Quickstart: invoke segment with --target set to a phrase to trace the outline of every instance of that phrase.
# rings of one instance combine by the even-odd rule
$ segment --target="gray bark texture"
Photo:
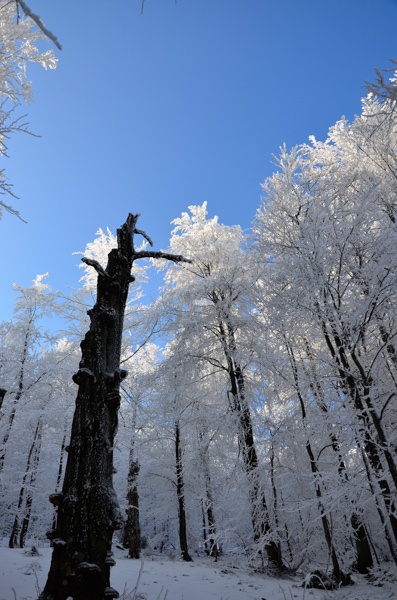
[[[117,232],[118,247],[109,253],[107,266],[105,270],[94,260],[83,258],[83,262],[94,267],[98,274],[96,303],[88,313],[91,320],[90,328],[81,344],[82,356],[78,371],[73,377],[78,389],[69,450],[62,493],[52,494],[49,501],[59,508],[56,529],[47,532],[47,537],[52,540],[53,548],[52,560],[45,588],[40,596],[40,600],[102,600],[118,597],[118,592],[110,586],[110,568],[114,563],[111,550],[113,532],[124,525],[113,486],[113,444],[118,422],[118,411],[120,403],[119,383],[128,374],[120,368],[120,358],[124,316],[130,282],[134,280],[131,270],[134,261],[140,258],[166,258],[175,262],[184,261],[183,257],[170,255],[162,252],[136,251],[134,247],[134,234],[141,234],[151,243],[146,234],[135,228],[139,215],[129,214],[125,223]]]

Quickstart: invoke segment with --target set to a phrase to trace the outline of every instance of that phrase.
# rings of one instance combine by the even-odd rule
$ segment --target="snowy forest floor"
[[[378,571],[375,582],[371,584],[363,575],[353,575],[354,585],[334,591],[324,591],[301,588],[303,577],[275,578],[250,571],[244,564],[244,559],[237,556],[221,556],[216,564],[212,559],[196,556],[193,563],[188,563],[174,559],[168,556],[144,556],[143,561],[126,559],[126,550],[114,548],[117,564],[112,570],[111,584],[120,592],[120,600],[306,600],[376,600],[397,599],[397,570],[389,565]],[[29,600],[36,599],[39,592],[44,586],[50,562],[51,548],[39,548],[39,555],[31,556],[31,549],[10,549],[6,547],[0,547],[0,600]]]

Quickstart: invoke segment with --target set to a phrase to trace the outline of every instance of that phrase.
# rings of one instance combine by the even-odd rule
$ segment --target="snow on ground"
[[[236,568],[240,561],[235,557],[222,556],[216,564],[210,558],[196,557],[193,563],[187,563],[164,556],[146,556],[143,561],[126,559],[126,551],[115,548],[117,563],[112,570],[111,584],[119,591],[122,600],[391,600],[397,600],[397,577],[394,581],[387,581],[393,577],[385,577],[381,587],[372,585],[362,576],[353,576],[356,585],[330,592],[300,588],[302,578],[273,578],[260,574],[250,572],[248,568]],[[0,548],[0,600],[31,600],[37,598],[39,590],[43,588],[50,563],[51,548],[39,548],[39,556],[28,556],[28,550]],[[134,589],[139,578],[138,590]]]

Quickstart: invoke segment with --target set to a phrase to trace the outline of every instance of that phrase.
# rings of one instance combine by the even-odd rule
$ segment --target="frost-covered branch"
[[[142,350],[156,332],[155,328],[155,324],[151,329],[151,330],[145,339],[138,347],[133,353],[126,358],[120,361],[120,365],[130,360],[141,350]]]
[[[24,2],[17,0],[13,2],[0,1],[1,16],[0,39],[1,54],[0,77],[0,155],[8,157],[6,142],[15,132],[20,132],[32,134],[28,129],[28,123],[23,121],[26,115],[15,117],[13,112],[25,102],[29,104],[33,101],[31,82],[27,78],[28,65],[33,63],[52,69],[56,68],[57,61],[52,51],[40,52],[37,47],[37,41],[49,36],[52,40],[55,36],[46,30],[37,15],[33,15]],[[19,198],[12,191],[12,184],[8,182],[5,170],[0,169],[0,194],[8,194],[15,198]],[[0,200],[0,219],[1,217],[2,209],[21,218],[18,211]],[[19,20],[18,15],[18,10],[19,4],[31,19]],[[39,30],[34,26],[35,22],[39,26]]]
[[[149,236],[143,230],[135,229],[134,232],[136,234],[142,235],[148,242],[151,245],[149,246],[153,246],[153,242]]]
[[[44,34],[56,45],[59,50],[62,50],[62,47],[57,38],[50,30],[48,30],[38,15],[32,12],[23,0],[17,0],[17,5],[19,4],[27,17],[30,17]]]
[[[163,258],[170,261],[175,262],[181,262],[192,263],[192,261],[183,257],[182,255],[175,255],[168,253],[160,251],[156,252],[157,251],[140,251],[135,253],[135,259],[148,258],[153,258],[158,259]]]
[[[105,278],[108,278],[109,276],[99,263],[98,261],[86,257],[82,257],[81,261],[88,265],[93,267],[97,272],[97,273]]]
[[[394,77],[389,80],[390,83],[387,83],[384,76],[380,70],[376,68],[375,69],[377,76],[375,83],[373,83],[366,81],[365,86],[369,93],[373,94],[382,104],[387,101],[391,101],[393,105],[397,102],[397,60],[390,59],[394,66],[392,68],[383,70],[384,73],[391,72],[395,73]]]

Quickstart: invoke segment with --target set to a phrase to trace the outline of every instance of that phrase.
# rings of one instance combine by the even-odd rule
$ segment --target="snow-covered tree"
[[[349,450],[363,456],[360,469],[366,468],[368,481],[362,480],[361,486],[370,485],[392,555],[396,559],[396,512],[395,495],[397,488],[395,452],[396,393],[394,352],[396,291],[395,277],[396,265],[395,199],[397,190],[396,159],[397,124],[394,98],[380,99],[371,94],[363,101],[363,113],[350,125],[344,119],[330,129],[328,140],[323,143],[311,138],[311,145],[304,145],[289,152],[283,147],[279,160],[279,171],[264,184],[265,197],[254,222],[254,239],[262,275],[258,291],[258,306],[268,327],[288,344],[291,382],[302,405],[302,380],[308,400],[319,410],[328,432],[329,448],[339,468],[348,463]],[[358,517],[360,492],[350,502],[350,518],[356,523],[355,538],[363,524]],[[349,449],[347,423],[353,432]],[[312,468],[317,469],[317,462],[310,458]]]
[[[41,527],[48,525],[51,515],[47,502],[43,505],[43,476],[53,477],[57,468],[56,464],[50,465],[41,463],[41,456],[47,456],[48,447],[57,448],[57,424],[60,412],[67,418],[72,399],[70,395],[71,384],[70,380],[76,361],[73,345],[61,341],[57,342],[57,337],[43,330],[40,319],[50,316],[54,303],[54,297],[48,284],[43,283],[44,276],[38,276],[31,287],[16,286],[17,296],[14,320],[1,324],[0,335],[1,344],[0,373],[3,389],[7,390],[2,406],[0,425],[1,432],[0,474],[2,481],[2,521],[3,535],[10,535],[10,547],[18,545],[23,547],[33,511],[37,522],[37,513]]]
[[[257,548],[266,552],[269,563],[277,567],[282,567],[281,550],[271,518],[265,493],[260,480],[261,465],[256,446],[248,379],[251,359],[251,345],[250,340],[254,333],[250,328],[250,306],[247,298],[251,285],[251,274],[247,262],[247,256],[243,249],[244,239],[240,227],[230,227],[219,224],[217,218],[207,219],[206,202],[201,206],[189,206],[190,214],[185,213],[173,222],[175,226],[170,243],[170,249],[174,252],[188,252],[193,260],[192,264],[174,268],[170,266],[165,277],[166,285],[158,304],[168,314],[174,313],[174,328],[184,331],[189,341],[184,343],[187,353],[203,365],[211,365],[214,370],[223,373],[223,391],[226,409],[231,411],[250,491],[251,515],[253,535]]]
[[[28,77],[28,70],[29,64],[39,64],[45,68],[55,69],[57,61],[51,50],[41,52],[38,47],[41,40],[48,40],[48,32],[40,21],[34,20],[30,17],[21,18],[19,5],[23,5],[23,10],[30,12],[25,3],[18,1],[0,0],[0,50],[1,54],[0,71],[0,156],[8,157],[7,140],[17,132],[29,133],[28,124],[25,119],[26,115],[20,113],[20,107],[25,103],[29,104],[33,101],[32,84]],[[0,168],[0,194],[16,197],[12,190],[12,184],[7,180],[5,168]],[[0,219],[3,209],[19,217],[19,212],[13,208],[4,200],[0,200]],[[41,24],[41,28],[37,29],[37,23]]]

